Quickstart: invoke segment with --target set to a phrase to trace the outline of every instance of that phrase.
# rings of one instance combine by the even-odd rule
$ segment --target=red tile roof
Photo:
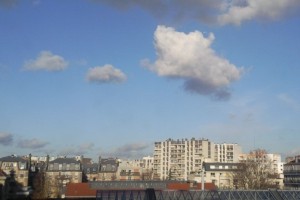
[[[96,196],[96,189],[92,189],[90,188],[88,183],[68,183],[66,187],[66,198],[77,198],[82,197],[80,198],[87,197],[91,197],[95,198]]]

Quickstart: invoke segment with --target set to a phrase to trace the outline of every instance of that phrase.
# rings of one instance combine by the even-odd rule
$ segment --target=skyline
[[[71,155],[84,154],[94,158],[100,155],[134,158],[152,153],[154,142],[168,139],[197,138],[205,138],[217,143],[238,143],[245,153],[252,149],[263,148],[272,153],[279,153],[283,156],[300,153],[300,149],[297,143],[300,129],[300,82],[299,78],[300,70],[300,25],[300,2],[296,0],[264,0],[208,1],[204,0],[170,1],[137,1],[81,0],[49,1],[29,0],[25,1],[11,0],[2,0],[0,4],[0,141],[1,157],[13,154],[54,155]]]

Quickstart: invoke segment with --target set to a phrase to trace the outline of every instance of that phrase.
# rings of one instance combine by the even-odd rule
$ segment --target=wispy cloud
[[[68,65],[68,62],[62,57],[58,55],[56,55],[49,51],[42,51],[38,56],[36,59],[32,60],[26,61],[23,67],[23,69],[33,71],[43,70],[44,71],[60,71],[66,69]]]
[[[278,98],[279,100],[284,103],[291,108],[298,111],[300,110],[300,102],[297,101],[291,97],[287,94],[282,94],[284,93],[280,94],[279,93]]]
[[[110,157],[126,158],[130,158],[132,159],[136,158],[140,158],[146,154],[148,153],[146,152],[145,152],[150,146],[149,144],[143,143],[134,143],[132,144],[126,144],[115,149],[110,152],[102,153],[104,155]]]
[[[120,70],[111,65],[107,64],[105,64],[107,65],[94,67],[89,69],[86,75],[86,79],[90,82],[98,83],[102,84],[103,83],[117,83],[124,82],[127,78],[125,74]]]
[[[162,1],[160,0],[150,0],[152,1],[144,0],[102,0],[89,0],[93,2],[103,3],[123,10],[135,7],[139,7],[144,10],[150,13],[159,19],[169,19],[177,23],[186,20],[193,20],[210,24],[218,24],[222,25],[231,24],[239,25],[244,22],[250,20],[274,20],[282,17],[294,10],[298,9],[300,5],[300,1],[296,0],[223,0],[171,0]]]
[[[9,133],[1,132],[0,133],[0,144],[6,146],[11,145],[13,142],[13,135]]]
[[[210,95],[216,99],[228,99],[230,94],[228,87],[232,82],[237,80],[241,77],[243,70],[242,68],[238,68],[227,60],[217,55],[215,51],[210,47],[214,40],[214,36],[211,32],[206,38],[201,32],[196,31],[186,34],[182,32],[178,32],[172,28],[163,26],[158,26],[154,34],[154,40],[157,56],[157,60],[152,64],[146,60],[142,61],[142,64],[159,75],[165,77],[184,80],[184,88],[188,91],[203,95]]]
[[[195,19],[201,21],[207,22],[211,21],[216,11],[220,10],[224,6],[224,2],[221,0],[184,0],[186,1],[178,0],[167,1],[157,0],[138,0],[140,1],[134,0],[90,0],[94,2],[104,3],[108,5],[113,6],[119,9],[128,9],[134,7],[139,7],[144,10],[150,13],[154,16],[160,19],[169,19],[176,22],[181,21],[188,19]]]
[[[37,139],[33,138],[35,139],[28,139],[20,140],[18,144],[18,147],[22,148],[33,149],[39,149],[44,147],[50,143],[42,141],[41,141]]]
[[[19,0],[0,0],[0,6],[9,8],[12,7],[16,6],[19,2]]]
[[[82,155],[86,154],[94,149],[94,144],[92,143],[84,143],[77,146],[70,146],[63,149],[59,152],[58,151],[59,155],[70,156],[75,156]]]

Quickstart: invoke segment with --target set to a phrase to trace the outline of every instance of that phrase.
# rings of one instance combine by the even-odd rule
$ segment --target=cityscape
[[[272,153],[262,149],[257,149],[243,154],[241,145],[228,143],[217,144],[207,139],[192,139],[168,139],[154,144],[153,154],[139,159],[131,160],[120,158],[105,158],[100,156],[96,161],[81,155],[75,157],[55,156],[48,155],[44,156],[25,155],[21,156],[11,155],[0,158],[0,175],[1,195],[2,199],[13,199],[29,197],[34,199],[57,198],[95,198],[97,190],[114,190],[145,189],[150,188],[163,190],[189,190],[193,189],[204,190],[228,189],[233,190],[259,190],[272,188],[277,189],[298,189],[300,185],[300,156],[289,157],[283,162],[280,154]],[[79,193],[77,188],[81,188]]]
[[[55,198],[110,200],[155,200],[276,199],[300,199],[299,182],[300,164],[300,65],[300,0],[56,0],[0,0],[0,199],[42,199]]]

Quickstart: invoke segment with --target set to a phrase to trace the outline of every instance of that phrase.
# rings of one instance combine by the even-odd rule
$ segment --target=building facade
[[[242,152],[242,149],[240,145],[236,144],[231,144],[224,143],[220,144],[215,144],[214,162],[231,163],[235,163],[239,161],[239,156]]]
[[[205,171],[204,178],[204,182],[210,182],[212,183],[220,189],[231,189],[235,188],[235,182],[232,174],[238,170],[239,170],[239,163],[222,163],[216,162],[214,163],[204,163],[204,173]],[[197,182],[201,182],[199,176]]]
[[[285,164],[284,165],[284,171],[283,169],[284,177],[284,188],[287,189],[300,189],[300,155],[296,156],[295,155],[294,159],[289,162]]]
[[[169,139],[165,141],[161,142],[155,142],[154,153],[154,160],[153,167],[154,179],[163,180],[188,180],[189,175],[197,172],[202,169],[202,163],[205,161],[211,161],[214,157],[214,144],[206,139],[197,139],[193,138],[190,140],[186,139],[178,140]]]
[[[57,158],[57,159],[47,162],[46,175],[47,184],[48,190],[48,196],[52,198],[60,197],[64,197],[66,185],[69,183],[78,183],[82,182],[82,167],[81,163],[73,158]]]

